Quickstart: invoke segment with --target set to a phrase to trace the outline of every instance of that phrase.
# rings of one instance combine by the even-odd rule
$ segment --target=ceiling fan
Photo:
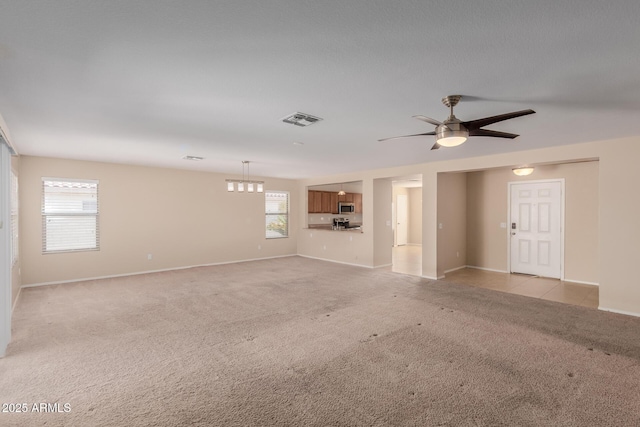
[[[442,122],[420,115],[412,116],[415,118],[426,122],[436,126],[435,131],[418,134],[386,138],[378,141],[385,141],[394,139],[419,136],[436,135],[436,143],[431,149],[433,150],[442,147],[453,147],[461,144],[465,142],[469,136],[483,136],[513,139],[520,135],[515,134],[484,129],[482,127],[498,122],[535,113],[535,111],[529,109],[488,117],[470,121],[462,121],[456,118],[453,113],[453,107],[456,106],[462,97],[461,95],[451,95],[441,99],[443,104],[450,108],[450,114],[448,118]]]

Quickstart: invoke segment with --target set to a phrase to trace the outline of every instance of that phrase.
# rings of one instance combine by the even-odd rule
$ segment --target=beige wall
[[[500,223],[509,224],[508,214],[508,183],[524,181],[563,178],[565,182],[565,245],[564,272],[566,280],[593,283],[598,283],[598,232],[599,228],[598,213],[599,204],[598,189],[598,162],[592,162],[537,166],[533,174],[527,177],[518,177],[513,174],[510,167],[469,173],[467,192],[467,248],[468,265],[507,272],[508,235],[509,229],[500,228]]]
[[[392,249],[394,242],[392,223],[392,182],[387,179],[374,179],[373,204],[373,231],[374,267],[390,266],[392,263]]]
[[[640,199],[634,198],[636,182],[640,182],[640,170],[634,163],[640,156],[640,136],[621,139],[592,142],[462,159],[426,163],[407,166],[357,172],[345,175],[321,177],[301,181],[301,186],[335,182],[363,180],[370,185],[363,190],[363,199],[367,201],[369,208],[373,209],[373,194],[371,182],[375,179],[419,174],[423,176],[422,202],[422,276],[430,278],[437,277],[439,270],[445,270],[439,261],[437,248],[438,236],[438,203],[437,174],[443,172],[468,172],[496,168],[509,168],[523,164],[537,165],[599,158],[598,189],[598,202],[597,274],[596,280],[600,285],[600,308],[640,315],[640,286],[636,286],[637,276],[634,266],[640,252],[635,244],[640,238],[640,230],[635,219],[640,203]],[[352,259],[359,257],[364,260],[361,265],[373,266],[372,251],[373,240],[366,228],[372,221],[365,210],[364,220],[365,228],[364,240],[347,255]],[[575,274],[576,270],[569,267],[567,273],[579,280],[589,281],[594,273]],[[314,240],[315,247],[322,247],[324,236]],[[305,254],[304,243],[297,248],[301,254]],[[340,257],[334,257],[339,263],[344,260]]]
[[[638,212],[640,212],[640,197],[638,197],[638,183],[640,183],[640,169],[637,164],[640,154],[640,136],[604,145],[600,156],[599,173],[600,224],[599,245],[599,256],[600,308],[640,315],[640,288],[637,265],[640,258],[638,243],[640,239],[640,228],[638,224]]]
[[[409,211],[409,220],[408,243],[414,245],[422,245],[422,188],[420,187],[408,189]]]
[[[442,277],[447,272],[462,267],[466,265],[467,240],[467,177],[465,173],[440,173],[437,178],[438,200],[438,240],[437,244],[438,250],[438,277]]]
[[[339,231],[315,229],[308,229],[307,224],[301,223],[297,241],[297,251],[299,255],[355,265],[373,267],[374,260],[373,245],[374,224],[373,180],[366,176],[351,174],[349,175],[331,176],[332,181],[327,181],[324,177],[298,181],[298,194],[307,194],[307,186],[321,185],[339,182],[362,181],[363,206],[362,221],[362,231]],[[306,197],[300,197],[297,203],[297,209],[301,212],[308,212],[308,202]]]
[[[438,257],[438,172],[468,172],[486,169],[511,167],[522,164],[545,164],[599,158],[598,192],[597,273],[594,280],[600,283],[600,308],[640,315],[640,294],[635,263],[640,254],[636,244],[640,237],[636,219],[640,201],[635,195],[640,172],[635,163],[640,156],[640,136],[623,139],[593,142],[463,159],[427,163],[295,181],[267,180],[268,188],[279,182],[292,192],[292,240],[265,243],[261,252],[256,247],[260,240],[257,231],[257,221],[264,222],[261,215],[250,215],[252,202],[219,190],[224,177],[213,174],[23,157],[20,164],[21,194],[27,181],[38,186],[38,190],[29,189],[22,201],[22,284],[61,280],[66,278],[113,274],[114,270],[123,273],[211,262],[217,262],[294,253],[296,241],[298,254],[374,267],[374,251],[391,254],[383,239],[374,241],[374,234],[383,227],[374,221],[374,180],[417,174],[423,177],[422,202],[422,273],[424,277],[436,277],[439,270],[444,270],[444,257]],[[109,230],[112,242],[104,241],[100,254],[88,253],[44,256],[40,254],[39,181],[42,175],[99,178],[106,198],[114,211],[101,218],[103,238]],[[334,232],[312,232],[297,222],[297,212],[306,212],[306,199],[297,196],[307,190],[305,186],[363,180],[363,233],[345,234]],[[174,207],[174,201],[188,199],[191,214],[182,234],[175,232],[169,225],[184,212]],[[567,266],[567,273],[579,280],[591,281],[594,271]],[[154,195],[152,207],[139,202],[139,193]],[[124,224],[131,234],[119,230],[119,224],[126,214],[134,216]],[[574,233],[567,244],[586,248],[589,244],[572,242],[579,237]],[[151,262],[146,261],[146,253],[153,250],[161,254]],[[195,185],[190,197],[183,194],[186,182]],[[132,213],[122,201],[130,202],[140,210]],[[150,213],[159,216],[148,223]],[[239,230],[224,225],[229,222]],[[156,230],[167,230],[166,234]]]
[[[12,266],[11,275],[11,303],[13,308],[15,303],[18,296],[21,284],[21,258],[18,252],[18,257],[16,263]],[[19,167],[20,163],[20,157],[14,155],[11,159],[11,169],[14,174],[18,177],[18,188],[20,189]],[[20,241],[18,247],[20,252]],[[20,229],[20,222],[19,220],[18,225]],[[20,237],[20,235],[20,231],[18,233]],[[20,201],[19,204],[20,207]]]
[[[294,180],[265,179],[265,190],[289,190],[291,199],[290,237],[282,239],[265,239],[264,199],[263,194],[227,193],[224,178],[238,178],[213,173],[91,162],[22,156],[20,167],[22,284],[26,285],[132,273],[295,254],[298,225],[297,219],[298,191]],[[100,250],[68,253],[42,254],[41,197],[41,177],[54,177],[99,180],[100,232]],[[152,260],[147,260],[147,254],[152,254]]]

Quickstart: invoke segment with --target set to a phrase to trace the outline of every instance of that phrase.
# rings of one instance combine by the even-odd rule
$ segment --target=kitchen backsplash
[[[308,214],[308,224],[311,225],[328,224],[332,224],[333,218],[345,218],[349,219],[349,222],[356,224],[362,223],[362,214],[360,213],[358,214]]]

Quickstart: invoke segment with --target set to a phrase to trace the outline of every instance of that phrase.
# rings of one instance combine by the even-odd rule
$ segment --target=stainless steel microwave
[[[338,212],[341,214],[346,214],[355,213],[355,205],[354,203],[344,202],[339,202],[338,205]]]

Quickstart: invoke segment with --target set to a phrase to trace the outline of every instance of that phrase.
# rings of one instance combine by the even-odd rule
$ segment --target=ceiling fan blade
[[[506,138],[513,139],[520,135],[509,133],[496,131],[484,129],[475,129],[469,131],[469,136],[482,136],[502,138]]]
[[[412,117],[417,119],[434,125],[437,126],[441,125],[442,123],[434,119],[421,115],[414,115]]]
[[[435,132],[427,132],[429,133],[425,133],[410,135],[401,136],[386,138],[378,140],[380,142],[382,142],[395,139],[406,138],[411,137],[422,136],[435,135]]]
[[[436,142],[431,149],[431,150],[435,150],[440,148],[442,146]]]
[[[494,123],[518,117],[535,113],[536,112],[528,108],[527,110],[523,110],[489,117],[484,118],[461,123],[471,131]]]

